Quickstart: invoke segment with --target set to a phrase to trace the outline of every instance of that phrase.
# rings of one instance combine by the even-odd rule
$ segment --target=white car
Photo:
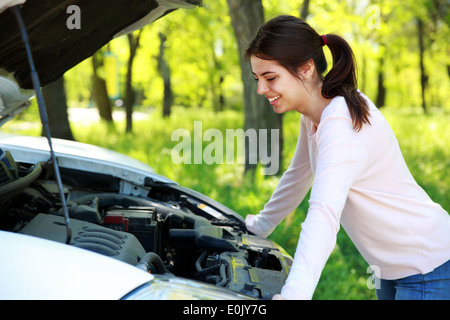
[[[241,216],[218,202],[157,174],[146,165],[119,153],[86,144],[43,137],[31,137],[0,133],[0,262],[0,299],[269,299],[280,290],[288,275],[292,259],[282,248],[272,241],[249,233]],[[178,0],[140,1],[138,8],[128,8],[123,5],[128,1],[72,1],[92,11],[92,3],[104,4],[102,21],[111,21],[95,31],[87,26],[81,30],[76,39],[45,39],[45,32],[54,22],[68,16],[62,7],[53,7],[50,0],[26,1],[22,9],[25,22],[32,25],[31,37],[42,37],[36,52],[36,69],[43,83],[48,83],[97,50],[115,34],[152,21],[176,7],[188,7],[187,2]],[[0,2],[0,25],[9,24],[8,39],[0,38],[5,45],[0,50],[0,123],[3,123],[29,105],[30,92],[21,89],[30,89],[31,80],[25,48],[20,41],[19,30],[8,7],[24,1],[4,0]],[[76,53],[72,52],[66,57],[61,54],[70,45],[78,45]],[[0,37],[6,37],[6,31],[1,28]],[[126,21],[113,21],[120,16]]]

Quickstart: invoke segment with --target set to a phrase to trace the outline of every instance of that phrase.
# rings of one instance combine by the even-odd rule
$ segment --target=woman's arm
[[[310,163],[307,138],[307,131],[303,115],[301,121],[300,132],[295,151],[289,168],[285,171],[280,180],[270,199],[266,204],[261,212],[257,215],[247,215],[246,220],[247,228],[255,234],[263,236],[268,236],[279,223],[299,205],[309,190],[313,179]]]
[[[367,156],[366,147],[361,143],[360,134],[353,130],[351,119],[346,117],[333,116],[322,120],[317,133],[317,146],[318,150],[316,173],[311,192],[307,216],[302,225],[300,236],[291,270],[285,285],[282,289],[281,294],[284,298],[293,299],[311,299],[325,264],[336,244],[336,236],[340,226],[340,217],[346,202],[349,189],[365,170]]]

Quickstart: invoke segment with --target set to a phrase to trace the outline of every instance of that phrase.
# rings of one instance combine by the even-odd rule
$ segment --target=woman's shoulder
[[[321,122],[328,118],[345,118],[350,120],[351,122],[351,115],[349,111],[348,106],[343,96],[335,96],[325,108],[322,113],[321,118]]]
[[[343,96],[335,96],[331,101],[327,107],[323,111],[321,116],[321,120],[328,118],[343,118],[347,119],[351,121],[352,119],[348,106],[347,102]],[[366,100],[369,106],[370,113],[377,109],[376,107],[370,99],[360,91],[358,90],[359,94]]]

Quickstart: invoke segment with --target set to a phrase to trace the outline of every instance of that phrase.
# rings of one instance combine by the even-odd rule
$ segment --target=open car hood
[[[6,117],[11,118],[27,105],[32,93],[28,92],[21,92],[20,88],[32,90],[33,86],[30,75],[30,68],[18,25],[12,12],[8,8],[14,5],[22,5],[21,11],[27,30],[35,66],[42,86],[54,81],[60,77],[68,70],[92,55],[99,49],[115,37],[134,31],[154,21],[168,13],[179,8],[190,8],[201,4],[202,0],[46,0],[0,0],[0,115],[2,119],[0,125],[5,122]],[[78,14],[79,28],[73,28],[69,21],[74,14]],[[12,82],[17,82],[19,88],[15,87]]]

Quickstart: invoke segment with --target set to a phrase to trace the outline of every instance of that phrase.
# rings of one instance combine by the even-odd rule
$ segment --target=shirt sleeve
[[[312,179],[312,175],[308,150],[307,133],[305,122],[302,115],[299,136],[294,154],[290,165],[281,178],[270,199],[266,204],[263,209],[258,215],[246,215],[246,221],[247,229],[256,234],[262,236],[268,236],[281,221],[299,205],[311,187]]]
[[[312,187],[307,216],[301,227],[301,231],[291,271],[281,292],[282,297],[289,299],[311,299],[320,277],[322,271],[336,243],[336,236],[340,226],[340,219],[347,197],[350,188],[362,173],[366,163],[366,153],[357,133],[354,131],[351,118],[334,116],[322,119],[317,132],[317,156],[315,178]]]

